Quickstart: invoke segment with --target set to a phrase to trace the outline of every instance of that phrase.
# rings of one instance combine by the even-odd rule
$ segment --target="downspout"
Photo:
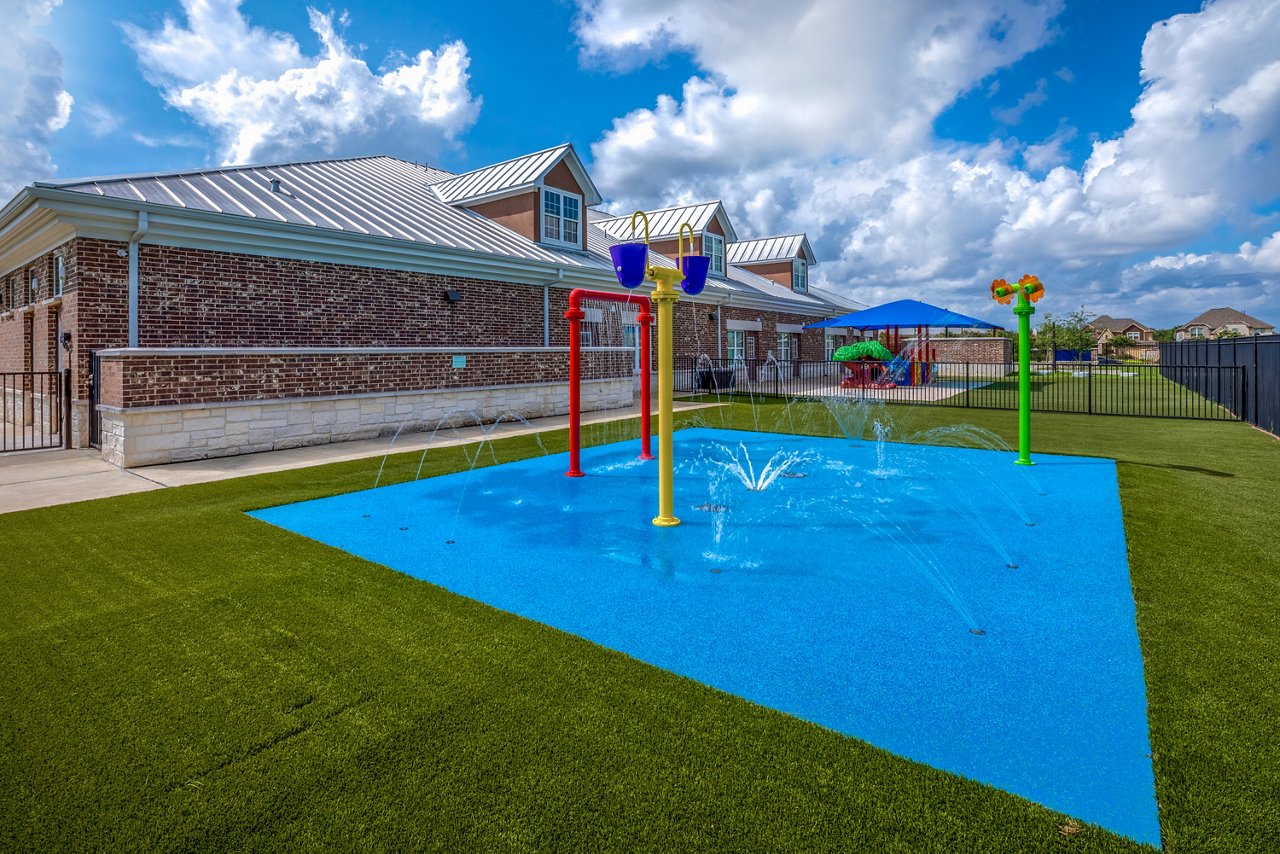
[[[556,279],[543,284],[543,311],[544,339],[543,344],[544,348],[550,348],[550,334],[549,323],[550,319],[549,300],[549,290],[551,285],[560,283],[563,279],[563,268],[559,268],[557,271]]]
[[[717,359],[721,361],[724,357],[723,346],[724,348],[724,334],[722,313],[723,307],[722,303],[717,306]],[[732,304],[734,294],[731,292],[728,296],[727,300],[728,304]]]
[[[139,211],[136,229],[129,239],[128,258],[128,347],[135,348],[139,346],[139,245],[142,238],[146,235],[149,223],[147,211]]]

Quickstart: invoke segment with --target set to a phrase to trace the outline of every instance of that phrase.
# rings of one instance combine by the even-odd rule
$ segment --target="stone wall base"
[[[512,416],[532,418],[564,414],[568,412],[568,383],[558,382],[526,385],[485,387],[315,398],[123,409],[101,408],[102,458],[120,467],[134,467],[291,448],[435,429],[438,424],[465,426]],[[582,411],[621,408],[635,403],[632,377],[582,381]]]

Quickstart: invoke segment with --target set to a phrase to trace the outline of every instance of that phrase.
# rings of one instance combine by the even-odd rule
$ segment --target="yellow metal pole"
[[[658,348],[659,442],[658,464],[659,484],[659,514],[652,521],[655,526],[678,526],[681,521],[674,516],[673,404],[673,306],[680,296],[672,285],[684,278],[679,269],[649,268],[649,277],[657,283],[651,298],[657,303]]]

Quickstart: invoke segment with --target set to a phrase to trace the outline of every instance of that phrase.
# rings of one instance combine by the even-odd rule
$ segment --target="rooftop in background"
[[[718,220],[728,243],[736,241],[736,234],[720,200],[696,204],[649,211],[645,211],[649,221],[649,240],[676,238],[682,223],[689,223],[695,235],[704,232],[713,220]],[[640,241],[644,238],[643,227],[637,219],[637,229],[633,232],[631,221],[633,214],[596,220],[594,223],[619,240],[630,240],[633,236]]]
[[[1255,329],[1273,329],[1274,325],[1229,307],[1212,308],[1177,328],[1184,329],[1194,325],[1203,325],[1215,330],[1230,323],[1243,324]]]
[[[817,266],[817,259],[804,233],[790,235],[766,237],[730,243],[727,249],[728,263],[738,265],[792,260],[799,258],[807,262],[808,266]]]
[[[1108,331],[1114,334],[1122,334],[1131,327],[1135,326],[1146,332],[1152,332],[1154,329],[1132,318],[1123,317],[1117,318],[1106,315],[1101,315],[1090,321],[1087,325],[1095,329]]]
[[[602,201],[601,197],[571,145],[566,143],[558,146],[498,163],[445,179],[432,185],[443,200],[452,204],[472,203],[527,191],[535,186],[560,162],[564,162],[584,190],[584,202],[586,206],[597,205]]]

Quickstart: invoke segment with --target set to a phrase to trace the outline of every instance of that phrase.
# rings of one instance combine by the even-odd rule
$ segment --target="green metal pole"
[[[1017,305],[1013,311],[1018,318],[1019,334],[1019,372],[1018,377],[1019,399],[1019,456],[1015,464],[1024,465],[1035,465],[1030,456],[1031,434],[1031,389],[1030,348],[1031,325],[1030,320],[1035,310],[1021,286],[1017,293]]]

